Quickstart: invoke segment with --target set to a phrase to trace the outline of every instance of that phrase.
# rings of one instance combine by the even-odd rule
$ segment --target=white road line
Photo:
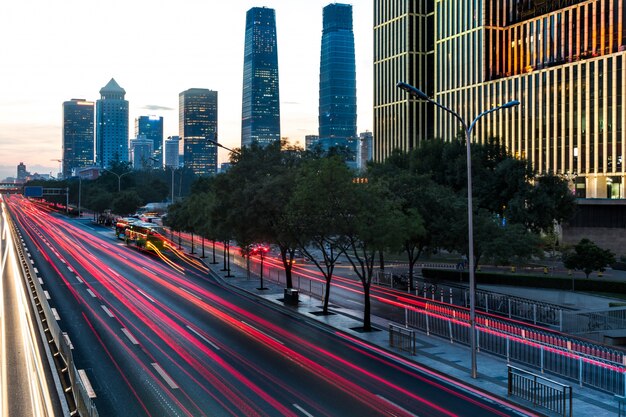
[[[280,341],[266,333],[253,326],[249,324],[244,321],[241,321],[242,323],[251,328],[262,334],[278,343],[282,345],[284,345],[284,343]]]
[[[48,291],[44,290],[44,294],[47,300],[50,300],[51,298]]]
[[[75,277],[79,283],[83,283],[83,281],[79,276],[75,276]]]
[[[129,259],[125,256],[120,254],[121,255],[117,255],[120,257],[126,260],[127,260]]]
[[[42,279],[42,278],[39,277],[38,279],[40,284],[43,285],[44,283]]]
[[[360,302],[355,300],[347,299],[345,301],[353,303],[360,304]]]
[[[60,259],[60,261],[64,264],[66,264],[66,261],[64,259]]]
[[[118,273],[110,268],[107,268],[111,273],[117,276],[120,276]]]
[[[179,287],[179,288],[187,293],[192,296],[200,300],[202,300],[201,297],[195,294],[194,294],[188,290],[182,287]]]
[[[95,391],[94,391],[86,373],[84,370],[80,369],[78,372],[80,378],[87,393],[89,398],[96,398],[96,396]]]
[[[33,268],[35,273],[37,274],[39,272],[37,268]]]
[[[412,413],[409,411],[390,400],[386,398],[381,395],[377,394],[377,397],[399,409],[411,416],[418,417],[420,417],[416,414]]]
[[[73,350],[74,348],[72,343],[67,333],[65,332],[63,332],[63,336],[68,346]]]
[[[69,271],[70,272],[74,272],[72,268],[69,266],[67,266],[67,268]]]
[[[56,309],[57,308],[51,308],[51,310],[56,321],[60,321],[61,319]]]
[[[142,270],[143,269],[147,271],[152,274],[155,274],[153,271],[148,268],[144,266],[142,266]]]
[[[292,404],[294,408],[295,408],[301,412],[303,414],[308,417],[313,417],[313,415],[308,412],[302,408],[302,407],[297,404],[293,403],[295,404]]]
[[[125,328],[121,328],[121,330],[131,342],[132,344],[136,345],[140,344],[139,343],[135,337]]]
[[[212,346],[214,349],[219,350],[220,350],[220,348],[212,342],[203,336],[197,331],[188,325],[186,327],[195,334],[208,344]]]
[[[115,317],[111,311],[104,305],[101,305],[101,307],[105,312],[108,316],[112,318]]]
[[[167,373],[163,370],[159,364],[155,363],[151,363],[151,364],[160,375],[172,389],[176,389],[180,388],[178,386]]]
[[[94,298],[96,298],[96,294],[94,293],[93,292],[91,289],[87,289],[87,292]]]
[[[138,289],[136,290],[140,293],[146,298],[152,302],[155,303],[155,300],[146,294],[142,291]]]

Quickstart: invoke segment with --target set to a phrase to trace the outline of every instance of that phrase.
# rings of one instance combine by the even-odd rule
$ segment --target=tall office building
[[[67,178],[73,175],[73,170],[94,165],[94,102],[78,99],[73,99],[63,103],[63,125],[62,130],[63,156],[62,177]]]
[[[217,91],[205,89],[192,88],[179,94],[179,135],[184,145],[184,165],[198,175],[208,175],[217,173],[217,146],[212,141],[217,141],[218,117],[218,108],[217,104],[218,96]]]
[[[242,146],[250,146],[254,141],[264,146],[280,140],[280,108],[275,13],[274,9],[255,7],[247,11],[246,18],[243,82],[242,119]]]
[[[22,162],[20,162],[17,167],[17,179],[23,181],[27,179],[25,178],[29,175],[25,164]]]
[[[169,167],[175,169],[179,167],[179,146],[180,136],[170,136],[165,140],[164,145],[164,163],[165,167]]]
[[[481,142],[492,136],[501,138],[514,156],[527,158],[540,173],[552,172],[572,178],[578,197],[605,198],[624,198],[625,173],[623,159],[626,143],[623,138],[626,115],[626,75],[624,70],[626,55],[626,0],[571,0],[558,2],[503,0],[487,0],[480,2],[465,0],[428,0],[428,6],[434,5],[434,70],[429,74],[435,81],[433,92],[428,94],[440,103],[458,112],[465,120],[470,121],[483,111],[517,98],[522,104],[517,108],[499,111],[483,117],[476,125],[473,140]],[[460,125],[448,113],[434,111],[434,136],[449,139],[457,134]],[[375,83],[384,82],[380,88],[399,101],[408,100],[405,92],[395,89],[396,81],[413,81],[401,78],[406,74],[385,77],[382,64],[375,72]],[[381,160],[395,145],[389,135],[379,137],[375,130],[376,159]],[[375,50],[380,51],[394,41],[391,33],[380,32],[375,38]],[[375,0],[375,15],[393,9],[392,5],[412,1]],[[416,29],[409,36],[417,41],[419,33]],[[402,53],[413,53],[409,43]],[[395,123],[392,117],[377,122]]]
[[[417,146],[421,139],[433,137],[433,107],[422,101],[416,100],[396,88],[396,82],[401,81],[417,86],[430,96],[434,94],[434,0],[374,0],[374,130],[374,159],[381,161],[387,158],[394,149],[409,151]]]
[[[117,82],[112,78],[107,85],[100,90],[101,98],[96,103],[96,163],[101,167],[109,167],[114,162],[128,162],[129,138],[129,105],[125,98],[125,90],[119,86]]]
[[[330,4],[323,8],[323,28],[321,45],[320,68],[319,101],[319,130],[320,144],[324,147],[340,142],[347,144],[348,139],[357,139],[356,76],[354,37],[352,27],[352,6],[345,4]]]
[[[163,117],[151,115],[152,116],[139,116],[135,121],[135,137],[143,136],[148,139],[152,140],[152,146],[153,152],[151,156],[154,160],[154,167],[162,168],[163,164]]]
[[[369,131],[359,133],[359,143],[357,149],[356,163],[358,171],[364,171],[367,166],[367,162],[372,160],[373,156],[373,133]]]
[[[153,140],[148,138],[143,135],[139,135],[138,137],[130,140],[130,153],[133,169],[138,170],[153,169],[155,162],[151,159],[153,154]]]

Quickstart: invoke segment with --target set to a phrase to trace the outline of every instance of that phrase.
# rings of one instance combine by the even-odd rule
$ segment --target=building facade
[[[96,103],[96,164],[103,168],[110,167],[113,162],[129,162],[129,157],[128,153],[129,147],[129,103],[125,99],[125,90],[112,78],[107,85],[100,90],[101,98]]]
[[[246,20],[243,78],[242,111],[242,136],[241,143],[242,147],[249,146],[256,141],[263,146],[280,140],[280,114],[279,81],[275,13],[274,9],[262,7],[254,7],[247,11]]]
[[[212,141],[217,141],[218,119],[218,92],[207,89],[193,88],[179,93],[179,134],[184,146],[184,165],[198,175],[210,175],[217,173],[217,146]]]
[[[367,162],[373,160],[373,133],[369,131],[359,133],[359,140],[357,149],[356,164],[358,171],[364,171],[367,166]]]
[[[179,160],[179,148],[180,136],[170,136],[165,140],[164,145],[164,163],[165,167],[169,167],[175,169],[179,168],[180,163]]]
[[[143,136],[148,139],[152,140],[152,144],[153,152],[151,156],[154,160],[153,167],[163,167],[163,117],[159,116],[151,115],[149,116],[139,116],[135,121],[135,137]]]
[[[482,142],[491,137],[501,138],[513,156],[527,158],[539,173],[553,172],[569,178],[579,197],[596,198],[626,198],[624,187],[625,180],[623,159],[625,148],[623,123],[626,118],[626,74],[624,69],[626,56],[626,5],[624,0],[571,0],[552,2],[541,0],[486,0],[479,2],[468,0],[435,0],[434,5],[434,68],[430,75],[434,82],[433,91],[424,90],[416,79],[414,85],[445,106],[455,110],[468,122],[483,111],[514,99],[522,103],[517,108],[493,113],[481,119],[475,128],[473,140]],[[445,112],[435,110],[433,136],[448,139],[458,135],[459,125]],[[393,138],[389,135],[378,137],[375,129],[375,158],[380,161],[393,147]],[[392,86],[388,84],[384,87],[399,101],[415,102],[402,91],[391,92]],[[375,37],[376,50],[381,50],[388,39]],[[395,1],[376,1],[378,8],[385,8]],[[414,81],[399,74],[395,81]],[[419,40],[417,31],[409,35]]]
[[[355,141],[357,137],[356,73],[354,38],[352,24],[352,6],[340,3],[327,5],[323,10],[323,25],[320,60],[319,109],[319,133],[320,143],[326,142],[331,143],[339,141],[346,142],[350,139]]]
[[[25,181],[27,177],[29,174],[27,170],[26,165],[22,162],[20,162],[17,167],[17,179],[20,181]]]
[[[155,163],[152,156],[154,151],[153,147],[154,141],[143,135],[139,135],[138,137],[130,140],[130,156],[133,167],[133,169],[138,170],[151,169],[154,167]]]
[[[63,154],[62,159],[62,174],[63,178],[67,178],[73,175],[74,170],[94,165],[94,102],[78,99],[73,99],[63,103],[63,114],[62,137]]]

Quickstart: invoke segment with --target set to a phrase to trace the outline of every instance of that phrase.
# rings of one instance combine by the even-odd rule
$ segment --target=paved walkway
[[[417,355],[393,351],[397,356],[404,357],[444,375],[451,376],[467,384],[504,398],[507,396],[507,364],[505,359],[479,352],[477,358],[478,379],[471,379],[470,374],[469,348],[434,336],[430,336],[417,331]],[[329,309],[336,314],[324,316],[310,314],[321,310],[321,301],[302,294],[298,306],[286,306],[283,302],[283,287],[266,281],[267,290],[261,291],[256,288],[260,285],[258,279],[246,279],[246,271],[234,265],[231,268],[232,278],[224,278],[225,272],[220,270],[221,264],[209,266],[228,284],[237,287],[257,296],[292,314],[298,314],[332,327],[386,350],[390,350],[388,330],[389,321],[372,315],[372,324],[383,331],[361,333],[351,330],[362,325],[362,311],[333,306]],[[545,375],[551,379],[573,387],[573,416],[586,416],[601,417],[618,415],[617,401],[613,395],[576,385],[573,381],[563,380],[551,375]],[[557,303],[562,296],[563,302],[577,304],[589,301],[587,295],[575,293],[561,295],[562,291],[549,296]],[[537,299],[544,290],[518,289],[531,298]],[[527,407],[531,405],[515,398],[509,399]],[[544,409],[537,409],[541,413],[545,413]]]

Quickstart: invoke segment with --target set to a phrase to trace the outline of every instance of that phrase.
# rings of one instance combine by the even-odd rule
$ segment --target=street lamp
[[[517,99],[484,111],[474,118],[469,126],[458,113],[439,103],[431,99],[423,92],[417,88],[409,84],[402,82],[398,82],[397,87],[420,99],[424,100],[453,115],[461,124],[465,130],[466,136],[467,159],[468,215],[468,245],[469,269],[470,303],[470,336],[471,358],[471,374],[472,378],[477,378],[476,353],[475,309],[475,285],[473,231],[472,188],[471,163],[471,151],[470,147],[472,131],[477,121],[484,116],[493,112],[503,109],[511,108],[520,104]]]
[[[239,156],[241,155],[241,152],[236,150],[231,149],[223,145],[212,139],[206,138],[206,140],[212,143],[217,146],[226,150]]]
[[[133,171],[128,171],[121,174],[118,174],[110,170],[103,168],[102,169],[102,170],[110,173],[115,175],[118,179],[118,194],[121,190],[121,177],[127,174],[129,174]]]
[[[257,290],[266,290],[269,288],[264,287],[263,278],[263,272],[264,260],[265,254],[269,251],[269,247],[268,247],[264,245],[255,245],[257,246],[253,247],[250,254],[259,255],[260,259],[260,286]]]

